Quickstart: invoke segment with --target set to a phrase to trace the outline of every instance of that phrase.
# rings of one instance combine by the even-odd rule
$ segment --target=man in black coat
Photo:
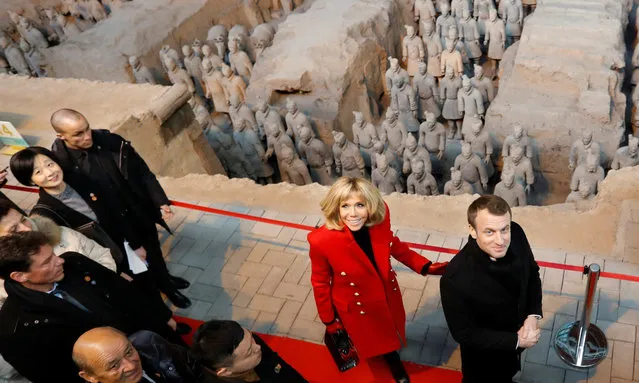
[[[0,312],[0,354],[22,375],[33,383],[64,382],[81,382],[71,357],[73,344],[80,335],[94,327],[111,326],[127,334],[142,330],[152,330],[171,342],[184,345],[184,341],[174,332],[175,324],[171,311],[161,302],[147,299],[128,282],[116,274],[82,255],[69,252],[57,258],[45,235],[39,232],[22,232],[0,238],[0,278],[4,279],[8,297]]]
[[[193,338],[193,342],[191,346],[191,354],[201,366],[202,372],[197,382],[208,383],[233,383],[250,382],[271,383],[307,383],[306,379],[276,353],[257,335],[244,328],[237,322],[225,320],[212,320],[200,326]]]
[[[510,208],[505,200],[492,194],[478,198],[469,206],[468,213],[470,236],[468,242],[452,260],[440,281],[441,299],[446,319],[453,338],[461,345],[463,383],[511,383],[513,377],[520,369],[520,356],[523,349],[535,346],[541,334],[537,324],[542,315],[542,292],[539,271],[524,231],[518,224],[512,221]]]
[[[189,287],[189,282],[181,278],[170,275],[163,257],[156,227],[156,223],[169,230],[165,220],[172,218],[173,213],[170,207],[170,202],[158,181],[145,162],[133,148],[130,142],[106,130],[92,130],[86,118],[79,112],[69,109],[61,109],[52,114],[51,123],[58,136],[51,147],[58,158],[65,173],[65,180],[83,196],[91,196],[93,205],[101,199],[101,205],[109,212],[108,220],[123,227],[133,227],[135,231],[126,233],[126,240],[134,251],[143,259],[147,261],[156,285],[177,307],[184,308],[190,306],[191,301],[177,290]],[[91,193],[87,188],[92,188],[100,192]]]

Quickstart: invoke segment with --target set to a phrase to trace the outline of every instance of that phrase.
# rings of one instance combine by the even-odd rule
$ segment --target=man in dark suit
[[[127,235],[126,240],[135,253],[148,262],[149,269],[157,286],[177,307],[184,308],[191,306],[190,300],[177,290],[188,288],[189,282],[182,278],[170,275],[163,257],[156,226],[157,223],[170,231],[165,221],[173,217],[169,200],[161,186],[142,158],[133,148],[130,142],[106,130],[92,130],[86,118],[79,112],[69,109],[61,109],[52,114],[51,124],[58,136],[51,147],[60,162],[65,173],[65,180],[83,196],[91,194],[93,199],[109,210],[109,221],[119,222],[123,226],[127,225],[137,229]]]
[[[79,376],[89,383],[188,383],[197,383],[194,373],[195,364],[189,360],[188,350],[184,347],[169,343],[157,334],[149,331],[140,331],[127,338],[125,334],[111,327],[100,327],[89,330],[78,338],[73,348],[73,359],[80,371]]]
[[[512,221],[510,208],[506,201],[493,195],[479,197],[470,206],[467,211],[470,234],[468,242],[450,263],[440,282],[442,305],[451,334],[461,347],[463,383],[511,383],[513,377],[520,369],[520,356],[523,349],[535,346],[541,334],[537,324],[542,315],[542,293],[538,267],[523,229],[516,223]]]
[[[157,333],[173,343],[185,345],[174,330],[176,325],[171,312],[163,303],[147,299],[128,282],[110,270],[77,253],[68,252],[59,257],[54,254],[46,236],[39,232],[22,232],[0,238],[0,277],[4,279],[8,297],[0,312],[0,354],[22,375],[33,383],[66,382],[77,382],[81,380],[71,358],[73,344],[80,335],[93,327],[110,326],[128,334],[147,329]]]
[[[194,336],[191,348],[191,354],[202,367],[202,373],[198,381],[204,383],[233,383],[250,382],[271,383],[307,383],[307,380],[288,364],[259,337],[243,327],[237,322],[225,320],[213,320],[201,325]]]

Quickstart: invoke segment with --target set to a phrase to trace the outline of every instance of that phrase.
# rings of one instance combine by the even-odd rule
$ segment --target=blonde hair
[[[361,178],[344,176],[340,178],[333,184],[328,193],[320,203],[321,210],[325,218],[325,226],[330,230],[340,230],[344,228],[340,217],[340,210],[341,204],[353,194],[358,195],[363,198],[368,214],[368,218],[365,226],[373,226],[383,221],[385,217],[386,211],[385,204],[380,193],[368,180]]]

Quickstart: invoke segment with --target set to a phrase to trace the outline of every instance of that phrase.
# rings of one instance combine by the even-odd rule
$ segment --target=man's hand
[[[134,251],[142,260],[146,262],[147,255],[146,250],[142,247],[139,248],[134,250]]]
[[[538,319],[534,316],[528,316],[524,323],[522,327],[527,330],[533,332],[538,330],[539,329],[538,325],[539,319]]]
[[[174,215],[170,206],[168,205],[162,205],[160,208],[161,213],[164,221],[168,221],[172,219]]]
[[[120,274],[121,277],[129,282],[133,281],[133,278],[127,274],[123,272],[121,273]]]
[[[176,323],[175,319],[171,318],[167,323],[167,325],[173,329],[175,331],[177,327],[177,321]]]
[[[518,332],[518,346],[522,348],[530,348],[537,344],[541,333],[540,330],[537,330],[532,332],[526,331],[523,325]]]

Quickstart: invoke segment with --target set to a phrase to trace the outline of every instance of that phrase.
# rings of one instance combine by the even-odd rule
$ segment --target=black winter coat
[[[520,369],[520,356],[522,349],[517,349],[518,336],[517,332],[529,314],[542,315],[542,293],[539,269],[523,229],[516,222],[511,223],[511,243],[505,258],[517,262],[517,274],[510,280],[519,281],[519,286],[509,289],[497,280],[488,255],[480,249],[476,241],[470,237],[468,242],[452,260],[440,282],[442,305],[451,334],[461,347],[463,383],[474,383],[511,381],[512,376]],[[515,290],[519,290],[519,295],[512,295]]]
[[[157,383],[194,383],[198,382],[196,377],[200,372],[199,364],[190,356],[187,348],[182,346],[176,345],[169,342],[154,332],[143,330],[131,335],[129,339],[140,356],[144,371]]]
[[[26,288],[11,279],[4,282],[8,297],[0,311],[0,354],[22,375],[33,383],[68,382],[81,382],[78,371],[71,358],[73,345],[79,336],[91,328],[103,326],[110,326],[129,334],[145,329],[156,332],[172,342],[184,344],[177,334],[166,324],[173,314],[166,306],[147,299],[127,281],[95,262],[77,253],[69,252],[61,256],[64,260],[64,278],[58,285],[85,306],[89,312],[83,310],[66,301],[51,295]]]
[[[58,158],[65,173],[65,180],[93,207],[101,225],[106,226],[105,220],[113,221],[113,224],[121,224],[133,226],[132,230],[126,227],[122,228],[127,231],[125,236],[134,250],[144,243],[142,236],[150,234],[139,230],[141,224],[148,231],[149,227],[155,230],[155,222],[170,231],[168,225],[164,222],[159,208],[163,205],[170,205],[170,201],[156,178],[140,155],[135,151],[130,142],[118,135],[105,130],[92,130],[93,146],[87,150],[88,155],[96,159],[99,163],[104,173],[108,174],[109,178],[108,183],[121,200],[117,202],[124,205],[124,210],[116,212],[111,211],[113,203],[100,197],[106,193],[101,193],[98,186],[93,184],[87,175],[80,168],[62,139],[56,139],[52,146],[52,150]]]

